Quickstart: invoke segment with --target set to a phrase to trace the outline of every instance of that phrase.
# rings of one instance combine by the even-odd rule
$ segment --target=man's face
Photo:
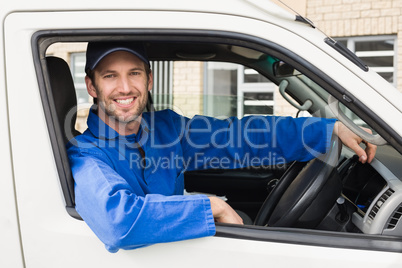
[[[88,93],[93,97],[98,99],[99,108],[99,116],[108,124],[113,121],[117,123],[129,123],[135,120],[141,115],[145,108],[148,97],[148,92],[152,87],[152,74],[146,75],[145,63],[137,57],[131,53],[123,51],[118,51],[110,54],[101,60],[99,64],[95,67],[93,81],[86,76],[86,81]]]

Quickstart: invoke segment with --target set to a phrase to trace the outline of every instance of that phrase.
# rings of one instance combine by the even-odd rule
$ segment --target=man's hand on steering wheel
[[[377,146],[369,143],[365,141],[354,133],[349,129],[341,122],[337,121],[334,127],[334,133],[339,137],[343,144],[353,150],[359,157],[359,161],[364,164],[365,162],[371,163],[375,155],[377,148]],[[363,142],[366,146],[365,150],[358,145]],[[361,128],[371,134],[372,132],[371,130],[366,128]]]

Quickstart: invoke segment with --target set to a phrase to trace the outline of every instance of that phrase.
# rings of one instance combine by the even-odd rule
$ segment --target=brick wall
[[[279,87],[276,87],[275,90],[275,95],[274,93],[275,99],[274,98],[275,104],[275,109],[274,114],[278,116],[289,116],[296,117],[298,110],[284,99],[280,93],[279,91]],[[294,99],[293,101],[297,103]],[[288,96],[289,97],[291,98],[292,97]]]
[[[398,62],[397,69],[397,88],[402,92],[402,0],[307,0],[306,16],[314,22],[316,26],[332,37],[355,36],[384,35],[394,34],[398,36],[397,43],[397,49],[398,53],[397,58]]]
[[[68,45],[64,43],[55,43],[50,46],[47,51],[47,55],[54,55],[58,57],[63,58],[66,62],[70,64],[70,59],[71,53],[80,52],[85,52],[87,44],[85,43],[68,43]]]
[[[187,62],[183,61],[174,63],[173,86],[173,109],[177,112],[181,114],[186,116],[191,117],[197,114],[202,114],[203,110],[203,66],[204,66],[202,62]]]

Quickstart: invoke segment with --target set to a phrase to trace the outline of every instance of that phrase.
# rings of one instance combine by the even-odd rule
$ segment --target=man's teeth
[[[117,102],[124,105],[130,104],[134,99],[135,98],[132,98],[123,100],[119,99],[115,101]]]

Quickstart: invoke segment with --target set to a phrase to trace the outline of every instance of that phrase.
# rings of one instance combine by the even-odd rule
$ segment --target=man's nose
[[[119,82],[118,90],[123,93],[131,92],[130,91],[130,86],[129,79],[126,77],[120,77]]]

